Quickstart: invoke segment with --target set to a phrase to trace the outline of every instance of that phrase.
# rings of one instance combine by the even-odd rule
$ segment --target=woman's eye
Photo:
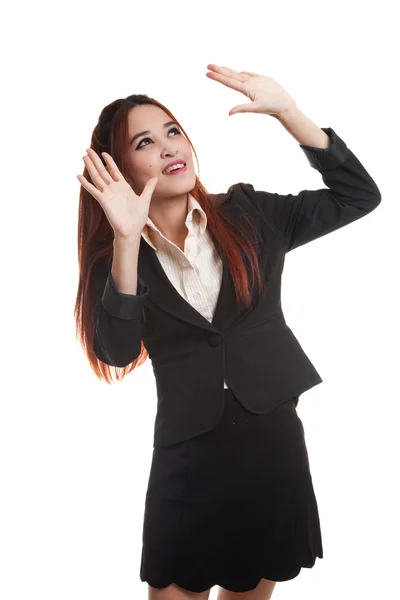
[[[145,140],[150,140],[150,138],[146,137],[148,138],[144,138],[137,147],[136,149],[140,149],[142,146],[143,142],[147,141]],[[178,134],[181,135],[181,131],[176,127],[172,127],[169,131],[169,133],[174,130],[177,131]],[[147,146],[147,144],[145,144],[143,145]]]

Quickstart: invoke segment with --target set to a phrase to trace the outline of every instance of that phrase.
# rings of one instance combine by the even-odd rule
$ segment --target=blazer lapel
[[[220,291],[211,323],[188,302],[176,289],[169,279],[157,258],[155,251],[142,236],[138,260],[138,274],[143,283],[149,287],[149,300],[155,304],[161,309],[179,319],[212,332],[227,330],[244,311],[237,308],[231,279],[226,259],[217,240],[213,239],[214,244],[223,264],[223,272]],[[223,202],[229,194],[217,194],[217,202]],[[235,209],[230,211],[231,216],[235,217],[232,213]]]

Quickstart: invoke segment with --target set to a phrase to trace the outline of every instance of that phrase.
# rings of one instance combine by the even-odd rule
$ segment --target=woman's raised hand
[[[83,175],[76,175],[83,187],[98,201],[104,211],[109,222],[114,231],[115,236],[126,238],[140,234],[147,221],[152,194],[158,181],[158,177],[149,178],[140,196],[136,195],[123,176],[110,154],[103,152],[102,154],[107,164],[109,172],[104,166],[101,160],[94,150],[89,147],[87,156],[82,157],[86,166],[95,185],[91,184]]]

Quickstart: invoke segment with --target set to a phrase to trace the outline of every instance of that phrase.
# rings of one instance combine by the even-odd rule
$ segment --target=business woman
[[[332,128],[320,128],[298,109],[293,98],[273,78],[210,64],[206,76],[247,96],[252,102],[234,107],[229,113],[254,112],[275,117],[296,140],[313,166],[321,171],[328,188],[284,196],[257,191],[249,184],[234,184],[227,194],[209,195],[195,173],[190,140],[169,109],[147,95],[131,95],[103,108],[84,160],[85,172],[77,177],[81,184],[78,228],[80,276],[75,312],[78,331],[93,371],[104,381],[120,380],[150,356],[153,362],[158,398],[153,455],[145,503],[140,578],[148,583],[148,597],[152,600],[207,599],[213,586],[219,585],[218,600],[268,600],[277,583],[295,578],[303,567],[311,568],[323,553],[318,507],[313,487],[303,425],[296,409],[301,393],[322,381],[285,322],[280,307],[280,279],[285,252],[358,219],[375,209],[381,201],[378,187],[358,160]]]

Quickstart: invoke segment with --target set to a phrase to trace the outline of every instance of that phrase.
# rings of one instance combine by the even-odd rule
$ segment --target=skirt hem
[[[233,592],[249,592],[255,590],[262,579],[265,579],[277,582],[282,582],[289,581],[297,577],[303,568],[311,568],[315,565],[315,561],[312,565],[302,565],[297,567],[291,572],[284,576],[280,575],[266,574],[247,581],[240,584],[231,583],[222,577],[214,578],[211,583],[203,583],[195,585],[178,577],[161,580],[154,579],[141,574],[141,581],[157,589],[163,589],[172,584],[174,584],[190,592],[197,593],[201,593],[214,587],[217,586]],[[323,558],[319,554],[316,558]]]

